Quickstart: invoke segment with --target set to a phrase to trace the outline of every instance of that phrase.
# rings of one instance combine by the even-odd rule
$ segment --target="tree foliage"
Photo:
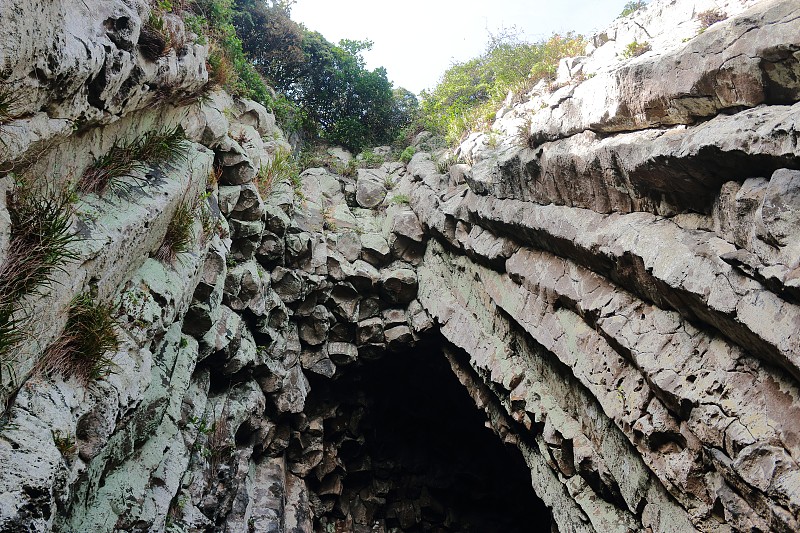
[[[371,41],[343,40],[336,44],[329,42],[320,34],[306,29],[290,19],[291,2],[275,2],[267,3],[262,0],[236,0],[237,13],[234,20],[243,48],[260,74],[275,88],[300,109],[296,114],[305,133],[357,151],[366,146],[391,142],[401,128],[409,123],[416,108],[416,99],[413,94],[401,89],[395,90],[382,67],[371,71],[366,68],[362,54],[373,46]]]
[[[431,92],[422,92],[421,121],[425,128],[444,135],[449,142],[456,142],[469,130],[483,127],[493,120],[495,111],[510,92],[518,93],[528,90],[541,79],[554,79],[560,58],[582,54],[586,44],[583,37],[569,33],[565,35],[555,34],[546,41],[530,43],[520,41],[514,32],[506,32],[496,36],[491,36],[486,50],[481,56],[462,63],[456,63],[445,72],[437,86]]]

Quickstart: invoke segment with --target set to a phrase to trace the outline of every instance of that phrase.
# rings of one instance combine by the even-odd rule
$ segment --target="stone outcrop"
[[[346,178],[326,168],[306,169],[299,179],[264,183],[259,173],[289,146],[267,108],[208,86],[205,45],[195,43],[176,17],[173,28],[186,44],[153,61],[137,46],[150,7],[139,1],[82,2],[59,0],[46,9],[37,4],[2,6],[0,64],[2,86],[22,95],[13,117],[0,125],[0,263],[9,256],[10,217],[5,192],[19,192],[22,182],[39,196],[74,183],[95,160],[123,140],[181,125],[186,155],[130,173],[123,191],[78,192],[73,200],[74,253],[44,289],[28,295],[17,312],[26,336],[2,361],[0,437],[0,531],[528,531],[541,525],[555,531],[795,531],[800,529],[800,339],[800,154],[797,147],[800,11],[794,0],[726,1],[719,5],[730,17],[698,33],[697,15],[712,3],[657,0],[594,38],[586,56],[563,61],[558,83],[509,100],[494,124],[499,143],[474,133],[457,150],[466,162],[444,168],[445,153],[419,150],[408,165],[387,163]],[[52,368],[49,348],[62,336],[74,298],[82,293],[112,305],[118,339],[110,374],[87,383],[63,366]],[[158,254],[176,212],[187,204],[195,211],[191,245],[172,261]],[[652,51],[631,60],[615,55],[634,39],[651,41]],[[331,148],[331,157],[348,162],[351,154]]]

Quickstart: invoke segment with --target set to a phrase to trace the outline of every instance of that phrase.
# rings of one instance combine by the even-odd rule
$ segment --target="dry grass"
[[[271,192],[275,184],[282,181],[289,181],[296,188],[298,188],[299,178],[297,163],[291,153],[287,149],[280,148],[274,153],[272,158],[266,163],[262,165],[256,178],[256,184],[262,197],[267,197]]]
[[[113,371],[114,365],[112,358],[120,346],[116,331],[117,324],[113,316],[111,306],[95,302],[89,294],[82,294],[73,299],[70,307],[68,320],[63,333],[46,351],[43,361],[44,371],[58,373],[64,376],[73,376],[85,384],[104,377]]]
[[[154,258],[160,261],[170,264],[174,264],[179,254],[187,252],[190,248],[193,242],[193,227],[195,219],[195,214],[197,206],[191,202],[185,202],[178,206],[168,226],[164,239],[159,247],[154,254]]]
[[[704,30],[716,23],[727,19],[728,15],[724,12],[722,12],[717,9],[710,9],[697,14],[697,17],[700,23],[700,28]]]
[[[121,143],[117,139],[107,153],[97,158],[84,173],[78,183],[78,188],[81,192],[88,193],[102,194],[108,190],[115,192],[123,192],[132,187],[123,180],[130,177],[137,181],[137,173],[143,172],[152,165],[177,160],[185,160],[188,147],[183,129],[179,126],[173,129],[153,130],[135,138],[127,143]]]

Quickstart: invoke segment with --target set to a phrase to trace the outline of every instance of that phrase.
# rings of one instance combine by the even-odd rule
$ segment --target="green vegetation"
[[[192,202],[184,202],[177,207],[169,224],[164,238],[161,244],[154,254],[154,258],[165,263],[173,264],[177,258],[179,254],[188,252],[193,242],[193,229],[196,211],[199,206],[195,206]]]
[[[618,17],[619,18],[625,17],[639,10],[648,4],[646,0],[631,0],[623,6],[623,10]]]
[[[363,152],[357,156],[356,160],[361,168],[379,168],[385,161],[384,157],[367,150]]]
[[[299,178],[299,172],[298,165],[295,159],[289,151],[283,148],[279,148],[273,155],[272,159],[262,165],[256,177],[255,182],[263,198],[269,196],[275,184],[284,181],[294,184]]]
[[[649,42],[646,41],[641,43],[634,41],[626,46],[621,55],[622,58],[628,59],[632,58],[637,57],[651,50],[652,48]]]
[[[45,368],[49,371],[57,372],[65,376],[75,376],[84,383],[102,378],[110,373],[114,366],[112,359],[113,355],[119,348],[119,341],[116,331],[116,322],[113,317],[111,306],[98,303],[88,294],[81,294],[74,298],[70,307],[68,320],[63,333],[48,349],[45,355]]]
[[[410,199],[408,195],[404,194],[398,194],[393,196],[390,199],[390,203],[395,204],[402,205],[406,205],[410,203]]]
[[[7,356],[12,348],[24,338],[25,318],[22,312],[22,300],[25,296],[38,295],[52,283],[53,274],[78,257],[72,246],[81,238],[71,229],[72,205],[73,195],[68,191],[46,194],[42,197],[35,195],[28,186],[19,183],[15,193],[9,195],[7,204],[11,221],[11,230],[8,252],[4,262],[0,267],[0,358]]]
[[[457,63],[448,69],[435,89],[422,95],[421,112],[421,126],[445,137],[448,143],[459,142],[469,130],[486,129],[494,119],[495,112],[510,91],[519,94],[530,90],[538,81],[554,79],[560,59],[582,54],[586,44],[584,37],[569,33],[565,35],[554,35],[547,40],[537,43],[520,42],[514,34],[492,36],[486,51],[479,57],[463,63]]]
[[[284,126],[287,119],[292,123],[288,130],[299,129],[309,140],[320,139],[358,152],[364,147],[391,143],[403,127],[410,123],[417,104],[415,95],[403,89],[394,89],[383,68],[367,70],[361,53],[370,49],[372,43],[368,41],[341,40],[337,45],[328,41],[320,34],[306,29],[290,19],[291,1],[236,0],[233,20],[241,40],[243,49],[260,73],[283,97],[269,98],[264,102],[274,110]]]
[[[154,164],[158,164],[186,158],[188,147],[183,129],[179,126],[173,129],[157,130],[150,131],[124,144],[117,139],[105,154],[95,159],[93,163],[84,173],[77,183],[80,192],[102,194],[107,190],[118,192],[128,189],[131,185],[124,183],[125,178],[137,179],[136,172],[142,172]]]
[[[408,164],[411,160],[416,152],[416,148],[413,146],[409,146],[403,150],[400,155],[400,161],[404,163],[404,164]]]

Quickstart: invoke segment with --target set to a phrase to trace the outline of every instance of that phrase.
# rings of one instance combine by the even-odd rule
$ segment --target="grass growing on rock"
[[[84,173],[78,182],[78,188],[81,192],[88,193],[102,194],[108,190],[115,192],[122,192],[130,188],[130,184],[125,183],[126,178],[137,179],[136,173],[146,171],[151,165],[186,159],[188,147],[183,129],[179,126],[172,129],[156,130],[150,131],[126,143],[115,141],[110,149],[103,155],[95,159],[93,163]]]
[[[256,177],[256,184],[262,197],[267,197],[272,192],[274,185],[282,181],[288,181],[294,185],[295,180],[295,176],[299,176],[299,171],[297,163],[291,153],[284,148],[279,148],[273,155],[271,159],[262,165]]]
[[[647,52],[652,50],[650,43],[646,41],[640,43],[636,41],[633,41],[626,46],[621,55],[621,58],[628,59],[640,56]]]
[[[14,110],[17,99],[15,95],[7,88],[1,85],[0,86],[0,123],[6,122],[14,117]]]
[[[81,238],[72,228],[71,219],[73,212],[71,194],[67,191],[39,196],[20,186],[17,191],[8,195],[7,205],[11,221],[9,247],[5,260],[0,267],[0,358],[7,355],[13,347],[24,338],[25,319],[20,314],[23,297],[36,295],[51,285],[54,273],[79,257],[72,246]]]
[[[154,254],[155,259],[167,263],[174,264],[179,254],[188,252],[193,242],[193,228],[195,219],[196,207],[192,202],[185,202],[178,206],[168,226],[164,239],[159,247]]]
[[[119,348],[119,341],[116,331],[117,324],[113,316],[111,306],[95,302],[91,295],[85,293],[75,297],[71,303],[67,323],[62,334],[46,351],[44,362],[46,371],[58,373],[66,377],[73,376],[85,383],[103,378],[112,372],[114,365],[112,359],[114,354]]]

